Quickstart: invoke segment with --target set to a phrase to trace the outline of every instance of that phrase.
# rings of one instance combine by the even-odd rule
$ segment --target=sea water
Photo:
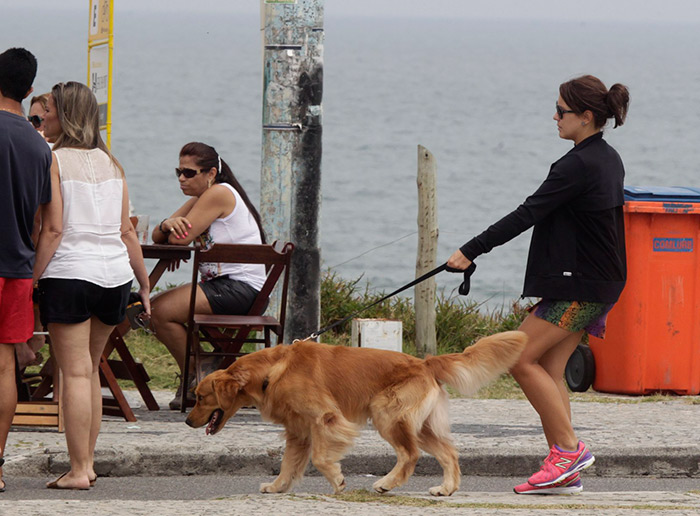
[[[327,7],[325,20],[321,231],[320,242],[323,267],[349,280],[361,278],[373,289],[390,291],[414,279],[417,242],[417,145],[428,147],[436,158],[440,264],[458,247],[517,206],[546,177],[550,164],[571,148],[571,142],[559,139],[553,118],[559,83],[586,72],[599,76],[609,87],[616,81],[628,85],[632,99],[627,123],[619,129],[606,128],[605,137],[620,153],[626,165],[628,185],[699,186],[700,128],[700,31],[696,25],[490,21],[338,18]],[[139,13],[115,9],[115,33],[112,150],[125,168],[135,212],[149,214],[152,227],[185,201],[174,174],[180,147],[191,140],[213,144],[231,167],[256,203],[259,198],[261,150],[261,40],[258,17],[216,13]],[[35,92],[45,92],[58,81],[86,80],[87,14],[81,10],[34,13],[28,5],[4,8],[0,18],[0,47],[25,46],[40,59]],[[530,231],[478,259],[470,297],[491,309],[506,304],[520,296]],[[461,276],[442,273],[436,279],[447,295],[455,294]],[[188,267],[165,277],[171,284],[189,281]]]

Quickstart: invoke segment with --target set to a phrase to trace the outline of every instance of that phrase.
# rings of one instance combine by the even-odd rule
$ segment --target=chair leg
[[[131,408],[126,399],[120,386],[118,385],[117,380],[108,363],[104,353],[100,358],[100,372],[103,378],[106,382],[118,406],[118,411],[122,414],[126,421],[133,422],[137,420]]]
[[[181,412],[185,414],[187,406],[187,393],[189,389],[190,373],[189,374],[191,356],[194,354],[194,364],[195,372],[197,372],[199,368],[199,340],[198,335],[199,329],[198,325],[193,324],[193,327],[188,329],[184,368],[182,376],[183,385],[181,395]]]

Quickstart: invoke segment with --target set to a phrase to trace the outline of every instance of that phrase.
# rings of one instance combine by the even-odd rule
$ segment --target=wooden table
[[[154,398],[147,383],[150,379],[142,364],[136,362],[122,337],[131,329],[128,319],[114,328],[101,359],[100,367],[101,377],[113,395],[113,399],[103,398],[103,414],[123,416],[127,421],[136,421],[135,416],[117,382],[117,378],[129,379],[134,382],[149,410],[159,410],[158,404]],[[142,244],[142,248],[144,259],[154,259],[158,260],[149,275],[149,280],[151,291],[155,287],[165,271],[175,262],[188,259],[193,251],[193,247],[165,244]],[[115,349],[121,360],[109,360],[108,357]]]

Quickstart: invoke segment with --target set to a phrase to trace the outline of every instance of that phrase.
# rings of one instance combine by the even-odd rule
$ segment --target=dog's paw
[[[385,486],[383,482],[383,478],[373,484],[373,489],[377,492],[381,494],[390,491],[391,488]]]
[[[285,492],[285,490],[278,487],[273,483],[262,483],[260,486],[260,492],[263,493],[276,493]]]
[[[440,486],[431,487],[429,490],[430,495],[435,496],[451,496],[455,490],[449,490],[447,489],[442,485]]]
[[[341,477],[340,481],[337,485],[337,486],[334,490],[334,494],[338,494],[342,493],[345,489],[347,485],[344,477]]]

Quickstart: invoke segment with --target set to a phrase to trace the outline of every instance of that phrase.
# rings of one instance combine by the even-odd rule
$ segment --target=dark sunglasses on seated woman
[[[189,179],[192,178],[199,173],[205,172],[209,170],[210,169],[199,169],[199,171],[189,168],[175,168],[175,173],[178,178],[182,175]]]
[[[43,122],[43,118],[37,115],[32,115],[27,117],[28,121],[36,128],[40,127]]]
[[[556,112],[560,119],[564,117],[562,116],[567,113],[575,113],[575,111],[571,110],[566,110],[561,107],[557,102],[556,104]]]

